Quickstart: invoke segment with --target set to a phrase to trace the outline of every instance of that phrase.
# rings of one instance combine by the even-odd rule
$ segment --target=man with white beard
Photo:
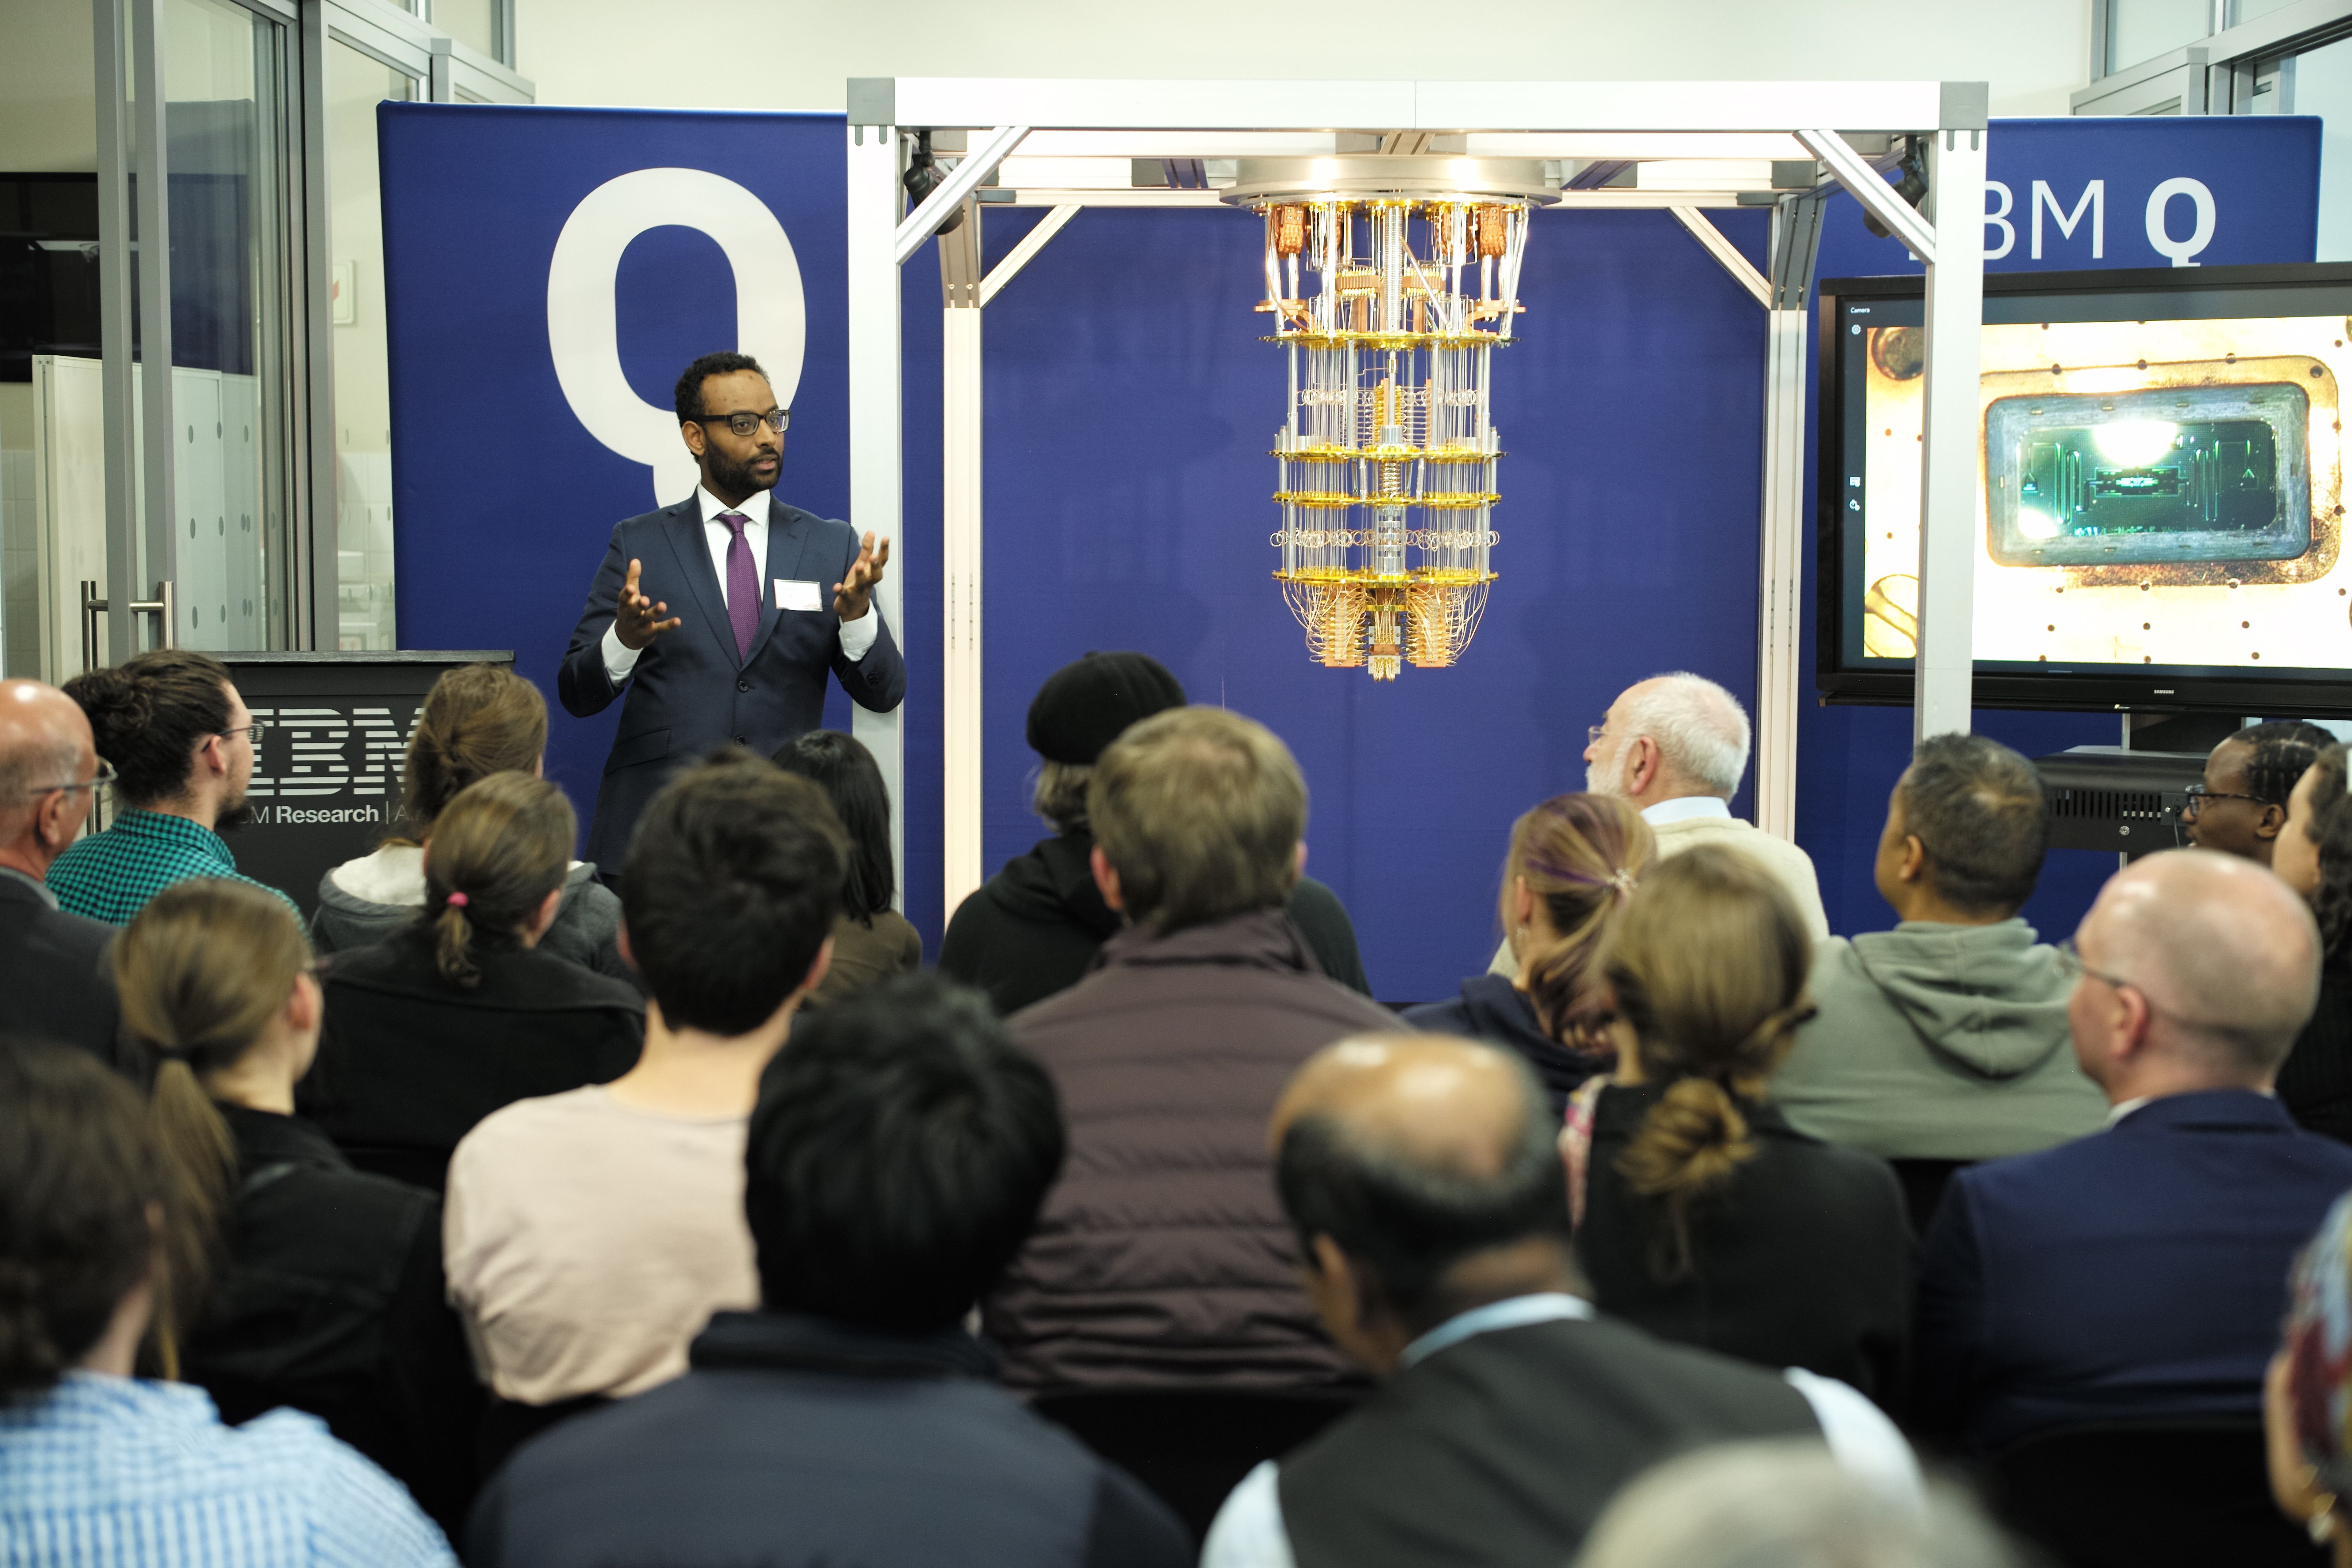
[[[1737,700],[1721,685],[1695,674],[1675,671],[1642,681],[1620,693],[1602,721],[1588,732],[1586,788],[1590,793],[1617,796],[1633,804],[1652,828],[1662,859],[1701,843],[1720,844],[1754,858],[1783,886],[1808,932],[1817,942],[1830,934],[1813,864],[1803,849],[1730,815],[1727,804],[1746,769],[1750,743],[1750,722]],[[1516,963],[1507,941],[1489,967],[1492,973],[1515,974]]]

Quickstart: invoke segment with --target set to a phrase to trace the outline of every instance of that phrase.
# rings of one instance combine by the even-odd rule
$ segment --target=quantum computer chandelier
[[[1272,536],[1286,601],[1305,629],[1310,655],[1330,668],[1366,668],[1375,680],[1394,680],[1404,663],[1433,669],[1452,666],[1476,632],[1488,592],[1499,443],[1491,411],[1491,352],[1511,339],[1530,211],[1559,199],[1539,163],[1428,155],[1243,161],[1226,199],[1264,215],[1265,311],[1287,356],[1288,405],[1276,445],[1281,528]]]

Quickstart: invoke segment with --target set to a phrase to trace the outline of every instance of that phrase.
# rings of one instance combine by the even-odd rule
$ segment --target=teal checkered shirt
[[[49,867],[46,883],[64,910],[117,925],[126,925],[156,893],[182,880],[207,878],[242,881],[277,894],[299,919],[299,908],[282,891],[239,875],[228,847],[217,834],[186,818],[147,811],[127,811],[106,831],[79,839]]]

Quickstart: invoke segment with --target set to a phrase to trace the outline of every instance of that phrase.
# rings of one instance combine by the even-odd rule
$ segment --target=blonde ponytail
[[[172,885],[149,901],[114,944],[112,963],[126,1028],[157,1060],[148,1115],[166,1178],[166,1216],[161,1237],[166,1269],[158,1289],[156,1342],[165,1376],[177,1375],[177,1345],[194,1323],[236,1168],[236,1142],[204,1087],[203,1076],[234,1067],[257,1042],[310,966],[310,952],[299,923],[276,896],[240,882],[201,879]]]
[[[1788,897],[1764,869],[1736,851],[1703,845],[1664,862],[1645,878],[1610,939],[1601,965],[1619,1016],[1634,1034],[1643,1077],[1665,1085],[1616,1166],[1637,1193],[1661,1204],[1665,1223],[1652,1262],[1663,1279],[1679,1279],[1691,1271],[1690,1218],[1693,1206],[1722,1189],[1757,1152],[1738,1099],[1756,1100],[1813,1008],[1805,994],[1811,943]]]

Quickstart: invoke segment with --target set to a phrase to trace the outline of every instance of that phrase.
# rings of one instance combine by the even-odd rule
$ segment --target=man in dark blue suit
[[[1990,1454],[2041,1430],[2098,1422],[2258,1415],[2264,1366],[2276,1345],[2289,1267],[2336,1198],[2352,1185],[2352,1149],[2296,1129],[2269,1088],[2316,998],[2320,937],[2303,901],[2263,866],[2214,852],[2189,849],[2148,856],[2109,880],[2069,947],[2080,971],[2068,1009],[2077,1060],[2112,1102],[2108,1129],[2041,1152],[1980,1164],[1956,1176],[1929,1230],[1917,1327],[1917,1426]]]
[[[625,708],[603,777],[586,852],[614,880],[639,813],[677,765],[730,741],[765,755],[821,723],[828,668],[857,704],[877,713],[894,710],[905,697],[905,665],[871,594],[887,565],[890,544],[773,498],[789,417],[754,359],[726,352],[698,358],[679,378],[675,395],[682,437],[700,466],[701,485],[686,501],[617,524],[558,676],[559,699],[575,717],[596,714],[625,691]]]

